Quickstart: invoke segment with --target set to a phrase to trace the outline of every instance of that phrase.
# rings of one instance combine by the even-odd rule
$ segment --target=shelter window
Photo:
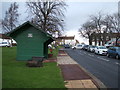
[[[32,33],[28,33],[28,37],[33,37],[33,34]]]

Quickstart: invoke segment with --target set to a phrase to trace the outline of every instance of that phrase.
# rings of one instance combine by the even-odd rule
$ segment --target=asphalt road
[[[113,58],[108,58],[107,56],[97,55],[93,53],[88,52],[83,50],[78,50],[66,49],[66,51],[71,57],[72,58],[84,68],[96,77],[102,82],[109,88],[120,88],[120,60],[117,60]]]

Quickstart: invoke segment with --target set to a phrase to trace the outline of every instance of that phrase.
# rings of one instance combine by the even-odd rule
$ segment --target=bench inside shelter
[[[29,67],[43,67],[43,63],[42,63],[44,59],[44,57],[32,57],[32,59],[27,61],[27,64],[25,64]]]

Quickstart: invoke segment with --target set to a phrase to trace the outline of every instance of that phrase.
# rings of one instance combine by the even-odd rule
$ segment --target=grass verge
[[[20,61],[16,61],[16,47],[9,48],[5,47],[2,50],[2,58],[3,56],[2,61],[2,88],[65,88],[64,83],[59,67],[58,68],[55,62],[49,63],[44,63],[42,68],[30,68],[25,66],[26,62]]]

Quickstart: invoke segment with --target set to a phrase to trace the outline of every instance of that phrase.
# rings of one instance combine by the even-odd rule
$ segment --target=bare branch
[[[12,3],[14,4],[11,4],[10,8],[6,11],[5,16],[5,17],[2,21],[3,33],[7,33],[11,31],[16,27],[16,23],[18,23],[18,16],[19,18],[18,10],[18,6],[16,2]]]
[[[59,31],[63,30],[64,24],[65,23],[60,21],[63,20],[64,16],[64,12],[66,5],[65,3],[61,1],[62,2],[51,2],[47,1],[45,2],[26,2],[27,5],[30,11],[34,16],[33,20],[32,18],[32,22],[33,22],[38,26],[45,31],[51,33],[49,34],[53,34],[56,30],[57,31],[61,32]]]

